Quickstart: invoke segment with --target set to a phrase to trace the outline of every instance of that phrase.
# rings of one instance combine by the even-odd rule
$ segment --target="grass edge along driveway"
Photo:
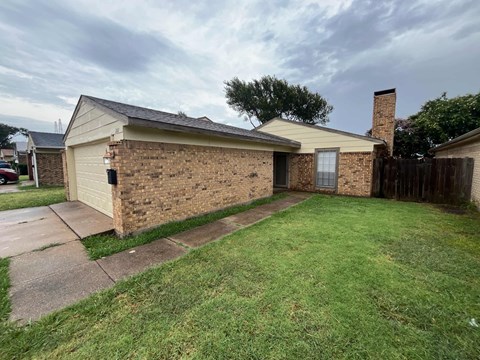
[[[60,186],[47,186],[36,188],[29,186],[25,187],[19,186],[21,192],[7,193],[0,194],[0,211],[11,210],[32,207],[45,206],[66,201],[64,187]]]
[[[183,257],[119,283],[113,288],[95,295],[69,308],[48,316],[31,325],[18,328],[3,322],[0,334],[0,358],[157,358],[164,359],[187,358],[260,358],[303,359],[307,358],[470,359],[478,357],[479,329],[469,324],[470,318],[480,318],[478,305],[480,273],[480,214],[457,215],[444,213],[434,206],[373,199],[315,196],[305,202],[215,242],[191,251]]]

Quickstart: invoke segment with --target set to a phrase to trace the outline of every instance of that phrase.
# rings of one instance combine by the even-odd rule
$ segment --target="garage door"
[[[106,171],[107,167],[103,162],[103,157],[107,148],[107,142],[92,144],[74,148],[75,167],[77,184],[77,192],[78,200],[86,204],[107,215],[112,216],[112,203],[111,186],[107,182],[107,178]]]

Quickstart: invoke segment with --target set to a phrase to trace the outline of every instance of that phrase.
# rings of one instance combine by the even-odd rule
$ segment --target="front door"
[[[284,153],[274,153],[274,187],[288,187],[288,154]]]

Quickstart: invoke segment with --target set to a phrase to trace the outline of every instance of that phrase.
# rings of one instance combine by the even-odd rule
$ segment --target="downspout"
[[[37,188],[39,187],[38,174],[37,162],[35,148],[32,148],[33,158],[34,165],[35,179],[35,184]]]

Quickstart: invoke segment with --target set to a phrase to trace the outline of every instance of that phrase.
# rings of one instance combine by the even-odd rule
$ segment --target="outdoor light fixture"
[[[103,161],[104,165],[109,165],[111,161],[114,157],[114,152],[106,151],[106,152],[103,157]]]

